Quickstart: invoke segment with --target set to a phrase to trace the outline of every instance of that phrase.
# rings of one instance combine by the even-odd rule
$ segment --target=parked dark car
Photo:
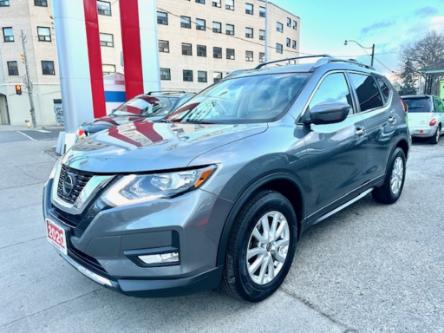
[[[161,121],[132,123],[101,132],[78,143],[56,164],[44,191],[44,215],[49,240],[72,266],[96,282],[129,295],[170,295],[222,286],[231,295],[255,302],[268,297],[281,285],[291,266],[298,241],[308,228],[371,193],[377,202],[393,204],[400,198],[403,189],[410,138],[404,107],[399,96],[387,79],[372,68],[355,62],[324,56],[309,64],[273,66],[273,62],[260,65],[255,69],[234,74],[201,92]]]
[[[84,123],[81,125],[77,132],[77,137],[84,137],[112,127],[128,123],[134,121],[139,121],[145,119],[156,120],[163,118],[170,112],[184,103],[195,94],[179,91],[162,91],[160,92],[152,92],[140,95],[124,103],[114,110],[108,115],[104,117],[94,119],[92,122]]]

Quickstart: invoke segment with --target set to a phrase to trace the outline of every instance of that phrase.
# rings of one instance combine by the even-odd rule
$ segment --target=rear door
[[[382,77],[376,77],[367,73],[353,72],[348,73],[358,104],[356,120],[362,122],[366,132],[366,140],[363,144],[363,149],[365,149],[365,155],[363,158],[363,180],[368,183],[385,174],[386,165],[392,144],[392,139],[395,133],[397,124],[400,120],[396,114],[391,109],[393,102],[393,93],[390,87]]]

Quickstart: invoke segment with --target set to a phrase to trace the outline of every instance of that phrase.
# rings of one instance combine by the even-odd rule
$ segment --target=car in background
[[[153,121],[161,119],[193,97],[196,94],[182,91],[161,91],[157,92],[151,92],[139,95],[121,105],[106,116],[94,119],[92,122],[84,122],[77,131],[77,138],[81,138],[115,126],[122,125],[130,122],[144,120],[148,119]]]
[[[421,138],[428,138],[432,144],[438,144],[440,137],[443,133],[444,127],[443,128],[444,120],[444,102],[436,96],[426,95],[413,95],[409,96],[401,96],[408,109],[408,124],[412,137]]]

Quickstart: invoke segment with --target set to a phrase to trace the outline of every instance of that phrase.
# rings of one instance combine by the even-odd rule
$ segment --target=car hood
[[[107,116],[94,119],[92,122],[85,122],[80,126],[88,132],[94,132],[94,128],[108,128],[112,126],[116,126],[124,124],[133,121],[144,119],[144,117],[140,115],[124,115],[118,116],[111,115]]]
[[[267,130],[267,124],[208,124],[156,123],[148,121],[138,121],[111,128],[84,139],[73,146],[64,156],[63,163],[73,168],[95,173],[129,173],[183,168],[189,166],[193,159],[216,148],[242,139],[248,136],[256,135]]]

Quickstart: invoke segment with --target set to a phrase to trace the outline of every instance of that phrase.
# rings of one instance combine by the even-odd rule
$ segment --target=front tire
[[[393,153],[389,161],[388,169],[383,185],[373,190],[373,198],[378,202],[386,204],[392,204],[396,202],[401,195],[404,185],[406,169],[406,159],[404,151],[400,148],[396,148]]]
[[[258,302],[266,298],[275,292],[283,282],[290,268],[295,252],[297,240],[297,219],[293,207],[287,198],[278,192],[270,191],[263,191],[254,196],[245,206],[238,215],[229,241],[225,263],[222,286],[225,291],[232,296],[252,302]]]

